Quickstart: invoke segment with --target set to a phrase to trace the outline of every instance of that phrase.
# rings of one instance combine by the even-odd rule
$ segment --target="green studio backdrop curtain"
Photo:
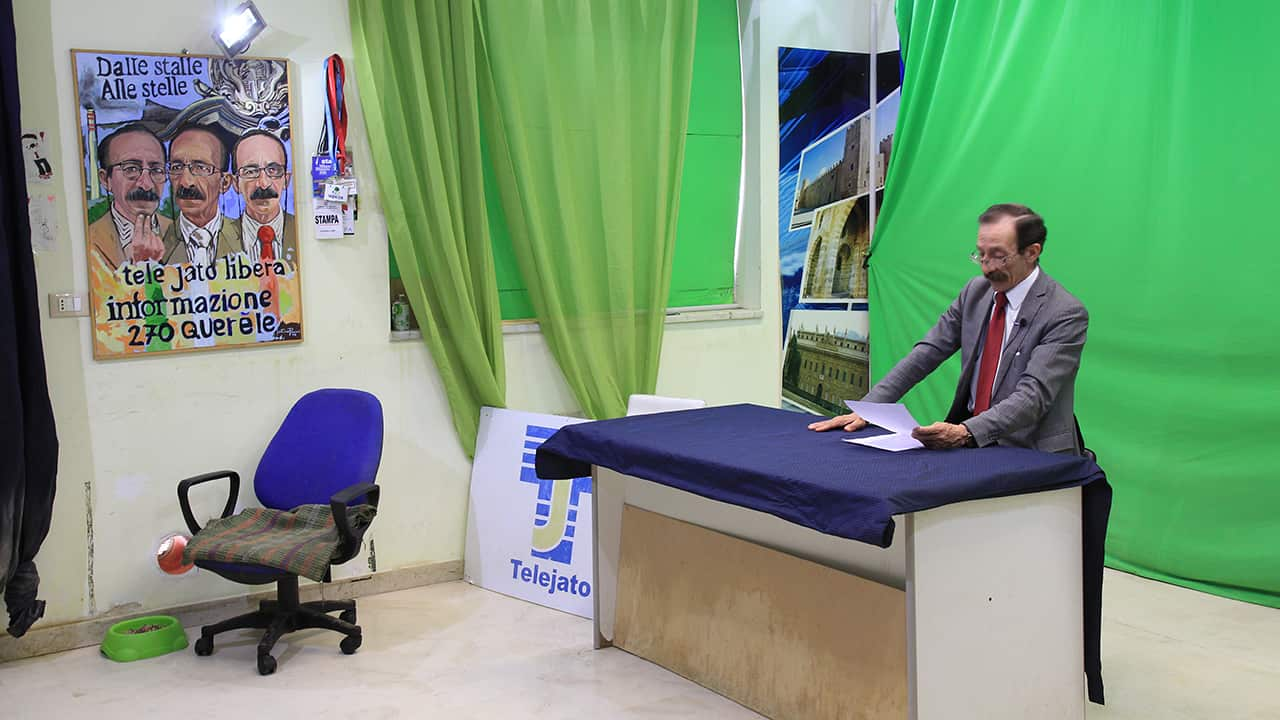
[[[882,377],[935,320],[976,269],[965,257],[974,244],[977,215],[992,202],[1024,202],[1044,214],[1049,230],[1042,266],[1084,302],[1092,318],[1077,389],[1077,410],[1086,437],[1116,490],[1108,541],[1108,565],[1219,594],[1280,607],[1280,444],[1275,443],[1275,422],[1280,410],[1279,246],[1272,209],[1280,192],[1276,163],[1280,62],[1274,40],[1280,5],[1264,2],[1206,3],[1193,0],[1140,0],[1106,3],[979,3],[954,0],[900,0],[897,9],[906,71],[886,197],[875,239],[871,267],[873,374]],[[943,417],[959,372],[955,361],[906,398],[922,423]]]
[[[505,405],[505,371],[499,307],[483,185],[477,75],[478,51],[474,0],[391,3],[380,0],[351,0],[350,11],[361,105],[370,131],[372,154],[391,243],[407,295],[442,380],[460,442],[469,456],[473,455],[480,407]]]
[[[477,1],[483,40],[481,56],[481,105],[489,154],[513,246],[541,330],[581,408],[593,419],[623,415],[630,393],[651,393],[655,387],[672,262],[689,102],[697,6],[696,0],[553,0],[522,2],[493,2]]]

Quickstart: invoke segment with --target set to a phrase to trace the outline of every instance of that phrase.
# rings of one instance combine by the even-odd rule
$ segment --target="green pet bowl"
[[[108,630],[101,646],[101,652],[107,657],[118,662],[126,662],[153,657],[184,649],[189,645],[183,626],[172,616],[157,615],[132,619],[112,625]]]

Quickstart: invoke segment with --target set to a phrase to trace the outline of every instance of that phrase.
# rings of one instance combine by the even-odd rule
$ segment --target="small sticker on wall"
[[[21,139],[26,178],[30,182],[50,183],[53,179],[53,168],[47,156],[45,145],[45,132],[41,130],[24,130]]]

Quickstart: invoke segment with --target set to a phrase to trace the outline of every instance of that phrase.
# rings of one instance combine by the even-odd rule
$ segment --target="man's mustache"
[[[985,277],[991,282],[1001,282],[1008,279],[1008,275],[1002,271],[991,271],[984,274]]]
[[[159,202],[159,196],[154,190],[142,188],[136,188],[126,193],[126,200],[136,202]]]
[[[207,196],[196,186],[189,185],[179,187],[176,193],[177,199],[204,200]]]
[[[280,197],[273,187],[267,186],[269,187],[258,187],[254,189],[250,195],[250,200],[260,200],[275,199]]]

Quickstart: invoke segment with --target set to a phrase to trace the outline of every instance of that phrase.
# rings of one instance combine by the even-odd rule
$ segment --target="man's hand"
[[[842,429],[847,432],[851,432],[859,430],[867,426],[867,422],[855,413],[851,413],[839,416],[822,421],[812,423],[808,425],[808,429],[821,432],[836,429]]]
[[[964,447],[972,437],[964,424],[954,424],[942,422],[937,422],[927,426],[918,427],[912,431],[912,436],[928,448],[933,449],[942,449]]]
[[[146,214],[139,214],[134,225],[134,233],[129,246],[131,261],[136,263],[151,260],[159,262],[163,254],[164,247],[163,242],[153,226],[154,217]]]

